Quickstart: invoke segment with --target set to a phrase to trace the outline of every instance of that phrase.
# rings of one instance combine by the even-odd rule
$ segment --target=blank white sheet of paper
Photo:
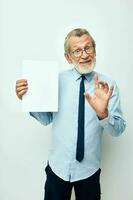
[[[22,78],[27,79],[28,83],[28,89],[27,93],[23,96],[22,103],[22,111],[25,112],[57,112],[58,110],[58,72],[59,74],[58,67],[58,62],[54,61],[39,61],[25,60],[23,61],[22,70]]]

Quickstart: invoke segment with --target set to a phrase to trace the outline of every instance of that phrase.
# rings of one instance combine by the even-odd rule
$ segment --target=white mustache
[[[83,69],[82,65],[81,67],[80,65],[81,64],[79,64],[74,61],[73,60],[73,64],[77,71],[81,74],[87,74],[92,72],[95,66],[96,62],[96,58],[95,57],[92,61],[92,62],[90,65],[89,64],[87,69]],[[86,63],[92,60],[87,60],[89,61],[85,61]]]

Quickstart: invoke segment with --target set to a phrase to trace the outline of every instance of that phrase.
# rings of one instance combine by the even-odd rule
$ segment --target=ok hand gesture
[[[96,74],[94,77],[95,84],[94,93],[91,97],[86,91],[84,94],[87,100],[92,107],[95,111],[96,112],[98,117],[101,119],[103,119],[107,117],[108,115],[108,103],[113,91],[113,86],[109,87],[109,86],[106,82],[98,80],[98,76]]]

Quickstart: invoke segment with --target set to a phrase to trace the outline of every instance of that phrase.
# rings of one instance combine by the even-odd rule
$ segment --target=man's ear
[[[72,63],[72,59],[70,55],[71,54],[65,53],[64,54],[64,55],[66,59],[69,63],[70,65]]]

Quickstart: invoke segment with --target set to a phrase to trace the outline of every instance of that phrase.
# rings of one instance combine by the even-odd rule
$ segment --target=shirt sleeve
[[[49,112],[30,112],[29,114],[37,120],[42,124],[46,126],[46,125],[50,124],[53,120],[53,113]]]
[[[114,90],[112,95],[109,101],[108,110],[108,117],[102,120],[99,120],[100,125],[104,128],[104,130],[113,136],[118,136],[122,134],[125,129],[126,125],[126,123],[123,117],[123,116],[120,103],[120,99],[119,90],[115,82],[114,84]]]

